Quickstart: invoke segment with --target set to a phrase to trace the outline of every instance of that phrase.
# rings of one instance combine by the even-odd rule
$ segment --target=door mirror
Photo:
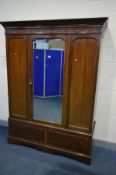
[[[64,62],[64,52],[65,44],[63,40],[61,39],[37,39],[33,41],[33,118],[37,120],[40,120],[54,123],[58,123],[60,124],[62,120],[62,104],[63,92]]]

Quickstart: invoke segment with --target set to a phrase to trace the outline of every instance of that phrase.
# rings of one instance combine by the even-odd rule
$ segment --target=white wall
[[[97,122],[95,132],[95,137],[102,140],[111,141],[116,143],[116,84],[116,0],[48,0],[50,1],[42,0],[22,0],[18,1],[14,0],[0,0],[0,21],[19,20],[24,20],[57,19],[76,18],[99,17],[109,17],[109,21],[107,30],[105,32],[101,48],[101,53],[99,65],[98,78],[96,97],[95,108],[94,115]],[[7,120],[8,116],[8,105],[7,86],[6,73],[5,52],[5,48],[4,31],[2,27],[0,29],[0,118],[6,120]]]

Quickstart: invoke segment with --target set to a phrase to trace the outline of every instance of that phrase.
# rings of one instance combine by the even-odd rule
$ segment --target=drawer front
[[[39,142],[43,142],[45,137],[44,131],[43,129],[33,128],[32,126],[22,125],[17,123],[11,122],[10,121],[9,129],[10,127],[9,131],[9,135],[14,137],[30,141],[37,142],[37,143]]]
[[[62,134],[58,132],[47,131],[49,132],[47,134],[48,144],[54,146],[64,149],[65,149],[76,152],[81,152],[79,153],[88,154],[89,156],[90,152],[90,140],[89,138],[85,138],[80,136],[71,135],[67,134]]]

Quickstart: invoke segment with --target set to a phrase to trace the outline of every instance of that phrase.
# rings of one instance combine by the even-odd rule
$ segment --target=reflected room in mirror
[[[33,118],[37,120],[45,121],[55,123],[61,124],[62,120],[62,107],[63,87],[64,67],[64,52],[65,44],[63,40],[61,39],[35,39],[33,42]]]

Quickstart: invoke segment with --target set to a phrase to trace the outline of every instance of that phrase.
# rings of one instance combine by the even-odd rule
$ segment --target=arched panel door
[[[68,124],[70,128],[82,131],[89,132],[91,129],[93,114],[93,110],[95,93],[96,75],[97,66],[98,60],[98,55],[99,49],[98,44],[99,40],[92,38],[77,38],[77,36],[73,36],[72,39],[71,43],[72,47],[72,54],[70,60],[72,64],[71,65],[70,90],[69,115],[69,119]]]
[[[26,118],[27,116],[27,72],[27,63],[26,46],[26,41],[22,38],[18,38],[18,37],[16,38],[8,38],[8,59],[7,57],[8,63],[8,67],[9,85],[9,92],[10,100],[9,98],[10,113],[11,117],[21,117]]]

